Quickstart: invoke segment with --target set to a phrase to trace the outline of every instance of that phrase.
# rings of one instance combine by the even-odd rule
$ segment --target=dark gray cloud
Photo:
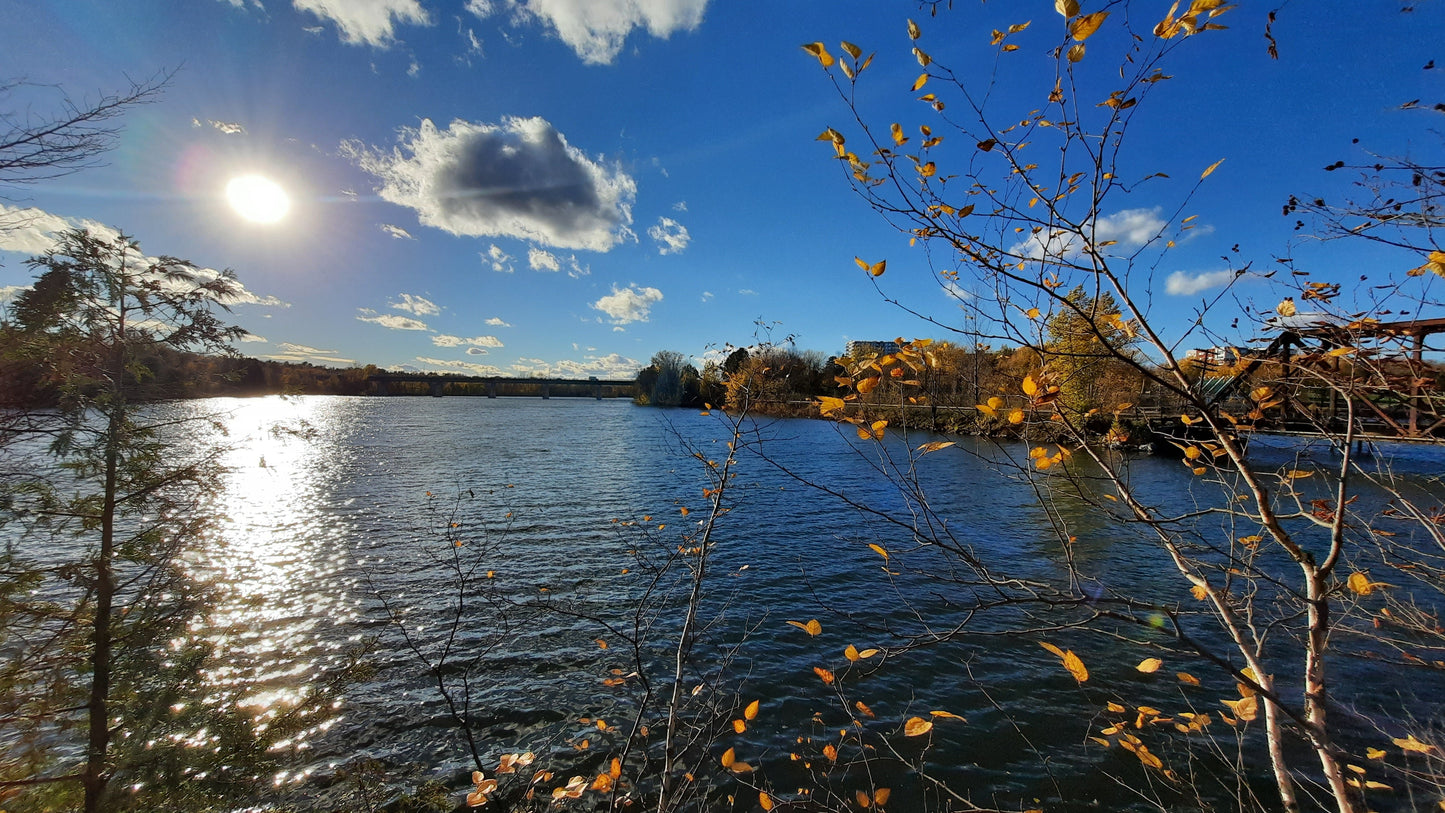
[[[606,251],[625,239],[635,239],[630,227],[637,184],[617,166],[609,169],[572,146],[550,123],[539,117],[524,119],[507,117],[497,125],[456,120],[444,131],[428,120],[402,131],[401,145],[388,152],[352,142],[343,144],[343,151],[380,181],[378,192],[383,199],[415,210],[421,223],[461,236],[513,237],[552,247]]]

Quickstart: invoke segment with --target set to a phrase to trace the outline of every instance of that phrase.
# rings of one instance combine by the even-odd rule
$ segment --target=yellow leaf
[[[765,792],[759,791],[759,803],[764,811],[771,811],[774,806],[774,800]]]
[[[821,625],[817,619],[813,619],[806,623],[789,620],[787,623],[805,631],[811,636],[817,636],[822,630]]]
[[[1032,398],[1039,393],[1040,389],[1038,384],[1030,374],[1023,381],[1021,386],[1024,394]]]
[[[1008,29],[1008,34],[1012,34],[1019,33],[1027,29],[1031,23],[1031,21],[1027,21],[1023,23],[1010,25]]]
[[[1366,754],[1367,758],[1373,760],[1383,759],[1387,754],[1386,750],[1371,747],[1367,747]]]
[[[965,718],[950,712],[934,710],[936,711],[930,711],[930,715],[936,718],[940,718],[955,719],[964,722],[966,722]]]
[[[1286,317],[1291,317],[1296,315],[1297,309],[1292,297],[1287,297],[1276,306],[1276,312],[1280,315]]]
[[[908,35],[911,40],[917,40],[921,35],[921,31],[916,23],[912,19],[908,19]]]
[[[906,143],[908,139],[899,123],[894,122],[890,128],[891,135],[896,145],[900,146]]]
[[[871,803],[871,799],[868,793],[860,789],[855,791],[855,798],[860,808],[866,809],[870,807]]]
[[[721,757],[721,765],[725,768],[730,768],[735,763],[736,759],[735,750],[731,747],[724,752],[724,753]]]
[[[880,807],[886,804],[890,798],[891,792],[889,788],[878,788],[874,794],[874,801],[876,805]]]
[[[758,715],[760,708],[760,700],[754,700],[745,707],[744,714],[744,718],[747,720],[754,720]]]
[[[1070,63],[1078,63],[1084,58],[1086,51],[1084,43],[1076,43],[1070,47],[1066,53],[1066,57]]]
[[[929,79],[929,75],[925,72],[916,79],[911,88],[911,91],[915,92],[923,88]]]
[[[734,762],[729,768],[733,773],[740,774],[749,773],[754,770],[750,764],[742,762]]]
[[[1089,674],[1087,669],[1081,659],[1070,650],[1064,652],[1063,661],[1063,665],[1075,678],[1079,682],[1084,682],[1088,680]]]
[[[1062,649],[1050,643],[1049,642],[1039,642],[1042,647],[1059,657],[1063,658],[1065,653]]]
[[[1179,681],[1188,685],[1197,686],[1201,685],[1199,679],[1188,673],[1184,672],[1179,672],[1175,674]]]
[[[1012,424],[1019,424],[1023,422],[1026,417],[1022,409],[1017,409],[1010,412],[1008,416],[1008,421]]]
[[[1158,658],[1149,658],[1142,661],[1136,666],[1136,670],[1142,673],[1152,673],[1157,671],[1162,665],[1162,660]]]
[[[904,732],[906,736],[913,737],[920,736],[928,733],[933,728],[933,723],[920,717],[912,717],[905,723]]]
[[[1414,734],[1410,734],[1405,738],[1395,738],[1391,741],[1405,751],[1426,754],[1430,753],[1436,750],[1435,746],[1424,743],[1415,738]]]
[[[1029,319],[1038,319],[1040,315],[1040,310],[1036,307],[1030,309],[1025,313]]]
[[[817,58],[821,65],[826,69],[831,67],[835,60],[833,56],[829,54],[822,42],[815,42],[802,45],[803,49]]]
[[[1356,571],[1350,574],[1347,581],[1347,584],[1350,590],[1360,596],[1367,596],[1372,594],[1377,587],[1384,587],[1389,585],[1369,581],[1368,574]]]
[[[861,49],[856,45],[850,42],[842,41],[839,46],[852,57],[855,61],[861,57]]]
[[[743,719],[736,719],[731,722],[735,732],[736,733],[741,734],[745,732],[747,728],[746,723]]]
[[[976,410],[990,417],[997,417],[997,409],[995,406],[986,404],[978,404],[975,406]]]
[[[856,701],[855,706],[861,713],[871,718],[875,717],[874,711],[861,701]]]
[[[1078,15],[1080,9],[1078,0],[1055,0],[1055,7],[1058,12],[1067,19]]]
[[[844,399],[826,396],[821,396],[818,400],[820,413],[823,417],[827,417],[837,413],[841,413],[845,408],[845,404]]]
[[[1201,175],[1201,180],[1208,177],[1217,167],[1223,163],[1225,159],[1221,159],[1210,165]]]
[[[1258,701],[1256,696],[1251,696],[1236,700],[1226,700],[1220,701],[1231,709],[1239,720],[1248,721],[1255,719],[1258,707]]]
[[[886,260],[882,260],[868,267],[868,273],[875,277],[880,276],[886,271]]]
[[[954,441],[935,441],[920,445],[917,451],[922,454],[926,454],[956,445]]]
[[[1071,22],[1069,28],[1071,36],[1078,42],[1083,42],[1095,33],[1110,13],[1106,11],[1100,11],[1081,16]]]
[[[830,761],[836,761],[837,757],[837,749],[831,744],[829,744],[824,747],[823,752],[824,756]]]
[[[844,650],[845,658],[851,662],[855,662],[859,660],[859,652],[854,645],[850,644]]]
[[[880,650],[875,648],[869,648],[858,653],[859,659],[868,659],[878,654]]]

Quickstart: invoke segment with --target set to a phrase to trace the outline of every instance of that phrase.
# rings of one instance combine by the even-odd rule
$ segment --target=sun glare
[[[226,186],[225,195],[230,205],[241,217],[253,222],[266,224],[278,222],[288,213],[291,205],[289,197],[283,188],[269,179],[259,175],[245,175],[231,179]]]

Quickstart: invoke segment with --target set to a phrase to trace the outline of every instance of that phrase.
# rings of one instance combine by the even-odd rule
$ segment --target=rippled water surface
[[[195,564],[225,584],[226,599],[213,613],[223,664],[211,677],[263,714],[294,701],[361,646],[374,672],[346,688],[342,705],[291,743],[300,761],[275,780],[280,787],[306,790],[364,756],[452,783],[471,769],[465,746],[420,666],[385,619],[385,606],[414,609],[419,640],[428,640],[427,617],[455,598],[445,564],[457,550],[485,552],[497,583],[518,603],[554,596],[582,614],[615,615],[633,593],[622,573],[639,547],[674,545],[703,513],[703,465],[690,452],[721,460],[728,433],[718,416],[640,408],[615,400],[306,397],[199,401],[186,408],[222,415],[230,444],[224,534]],[[731,493],[735,508],[720,523],[711,606],[730,605],[712,645],[742,644],[732,670],[766,709],[745,739],[763,765],[788,770],[788,753],[814,713],[838,709],[821,690],[814,665],[843,669],[842,649],[895,644],[894,632],[947,628],[964,620],[948,587],[897,573],[869,545],[902,551],[914,544],[908,532],[810,488],[803,481],[821,482],[855,500],[887,511],[904,508],[898,494],[831,424],[816,421],[778,421],[760,425],[761,449],[789,473],[746,453]],[[875,674],[856,676],[848,686],[884,721],[946,708],[968,722],[940,721],[933,735],[938,772],[986,803],[994,791],[1013,807],[1038,797],[1118,808],[1138,802],[1105,775],[1128,770],[1131,757],[1102,754],[1084,741],[1107,692],[1085,693],[1033,639],[994,634],[1006,628],[985,618],[970,641],[898,656]],[[553,759],[582,758],[575,733],[557,730],[584,717],[626,716],[627,692],[601,683],[626,657],[596,642],[616,637],[573,615],[539,615],[496,640],[502,621],[480,612],[457,634],[462,646],[489,647],[476,700],[476,727],[488,756],[548,746]],[[1050,499],[1075,525],[1071,556],[1090,572],[1141,591],[1188,591],[1140,553],[1136,538],[1059,493],[1037,492],[954,448],[923,459],[930,500],[960,543],[1024,576],[1050,577],[1062,572],[1065,555],[1038,503]],[[1105,685],[1178,706],[1196,700],[1170,681],[1147,681],[1131,669],[1139,653],[1062,631],[1054,638],[1084,655]],[[1176,463],[1145,458],[1130,463],[1150,500],[1188,505],[1190,480]],[[814,639],[785,622],[820,618],[825,632]],[[1207,667],[1173,662],[1168,670]],[[1360,680],[1381,679],[1363,666]]]

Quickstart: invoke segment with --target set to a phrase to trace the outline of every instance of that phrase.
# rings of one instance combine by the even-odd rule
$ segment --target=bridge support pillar
[[[497,396],[497,386],[496,382],[488,382],[486,386],[486,393],[488,398],[495,399]]]
[[[600,401],[603,397],[603,390],[602,385],[599,383],[594,385],[593,392],[595,399]]]
[[[550,382],[545,381],[541,383],[541,397],[545,400],[550,399]]]

